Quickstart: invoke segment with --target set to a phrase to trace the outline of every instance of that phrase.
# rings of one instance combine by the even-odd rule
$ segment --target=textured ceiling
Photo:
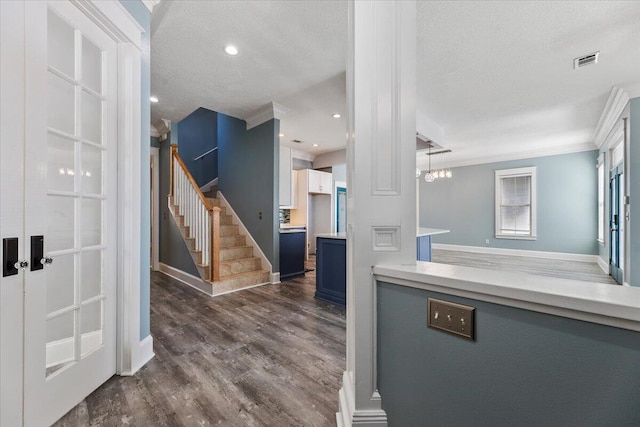
[[[485,2],[418,1],[418,82],[418,108],[445,130],[441,145],[454,151],[433,161],[461,163],[466,159],[586,146],[592,141],[595,128],[612,86],[629,87],[640,83],[640,2]],[[152,18],[152,91],[161,101],[152,106],[152,122],[160,118],[179,120],[200,106],[242,118],[272,100],[292,109],[281,122],[281,143],[315,154],[345,147],[345,70],[347,10],[345,1],[164,1],[155,7]],[[572,58],[600,50],[600,64],[573,71]],[[229,42],[241,49],[237,57],[227,56],[222,49]],[[333,111],[343,113],[342,119],[332,119]],[[421,167],[426,164],[424,157],[417,158]],[[303,144],[293,144],[291,139],[303,140]]]

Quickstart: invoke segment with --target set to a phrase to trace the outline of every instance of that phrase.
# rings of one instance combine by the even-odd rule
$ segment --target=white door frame
[[[78,1],[71,2],[118,42],[118,245],[116,373],[122,375],[132,375],[154,356],[152,336],[140,340],[140,327],[141,179],[141,61],[143,45],[142,38],[143,29],[119,2]],[[0,84],[0,108],[2,168],[2,193],[18,197],[23,192],[22,179],[4,179],[5,175],[22,176],[22,150],[25,132],[24,123],[25,70],[24,57],[27,48],[24,39],[24,2],[0,2],[1,41],[0,50],[1,77]],[[0,329],[0,425],[23,425],[22,403],[24,393],[22,373],[24,369],[23,338],[20,325],[24,325],[22,291],[25,271],[17,275],[0,279],[1,290]],[[17,225],[0,229],[1,237],[19,236],[23,241],[24,233]],[[6,204],[17,201],[2,197],[2,215],[16,216],[21,212]],[[19,241],[20,259],[27,258],[25,242]]]
[[[152,170],[151,182],[152,182],[151,208],[152,234],[151,232],[152,253],[151,266],[153,271],[159,271],[159,212],[160,208],[159,201],[160,193],[159,189],[160,181],[159,176],[160,148],[151,146],[150,151]]]

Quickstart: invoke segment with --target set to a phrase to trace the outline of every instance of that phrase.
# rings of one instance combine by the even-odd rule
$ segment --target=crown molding
[[[162,0],[142,0],[142,2],[147,8],[150,12],[153,12],[153,8]]]
[[[509,153],[467,158],[456,160],[441,162],[434,162],[432,159],[432,169],[450,168],[507,161],[529,159],[534,158],[575,153],[579,152],[596,150],[598,148],[591,142],[587,142],[563,146]],[[428,160],[427,156],[420,156],[416,161],[417,167],[422,170],[426,170],[428,166]]]
[[[154,125],[150,125],[150,136],[153,137],[159,138],[161,136]]]
[[[290,109],[277,103],[271,102],[270,103],[260,108],[254,112],[250,114],[244,119],[246,122],[246,129],[248,130],[259,125],[264,123],[272,119],[280,119],[289,112]]]
[[[628,93],[622,88],[614,86],[612,89],[598,123],[593,139],[598,149],[601,148],[626,106],[630,98]]]

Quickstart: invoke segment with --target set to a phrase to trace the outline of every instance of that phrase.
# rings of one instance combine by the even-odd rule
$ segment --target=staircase
[[[215,192],[204,195],[196,185],[177,152],[176,147],[172,145],[171,193],[169,197],[169,208],[195,264],[202,282],[197,288],[213,296],[262,284],[269,283],[270,275],[269,271],[263,268],[261,258],[254,256],[254,247],[247,243],[247,237],[241,233],[237,218],[233,217],[221,203]]]

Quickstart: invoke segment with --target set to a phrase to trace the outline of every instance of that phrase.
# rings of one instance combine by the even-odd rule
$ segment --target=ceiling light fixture
[[[154,103],[158,103],[159,101],[158,97],[156,96],[150,96],[149,101],[150,99],[150,102]]]
[[[425,175],[424,180],[429,183],[433,182],[439,178],[452,178],[452,171],[449,169],[431,170],[431,155],[440,154],[451,152],[451,150],[445,150],[433,153],[431,151],[432,146],[433,145],[429,144],[428,151],[427,155],[429,156],[429,169]],[[416,168],[416,178],[420,178],[420,170]]]
[[[320,145],[316,144],[312,144],[313,147],[317,147]]]
[[[284,137],[285,135],[283,133],[279,133],[279,137]]]
[[[233,56],[237,55],[239,52],[238,48],[232,45],[226,45],[224,49],[227,54]]]
[[[334,118],[336,118],[336,119],[341,117],[341,114],[337,113],[335,113],[331,116]]]

